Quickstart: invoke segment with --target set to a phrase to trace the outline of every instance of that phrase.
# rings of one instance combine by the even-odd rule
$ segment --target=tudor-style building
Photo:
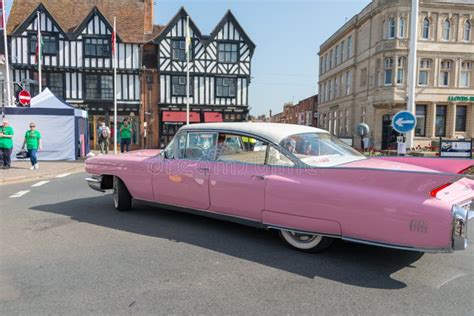
[[[190,122],[242,121],[247,119],[248,111],[248,91],[251,75],[251,59],[254,51],[255,45],[229,10],[217,25],[210,35],[203,35],[191,18],[190,20],[190,35],[192,39],[190,65]],[[169,142],[179,127],[186,122],[186,55],[185,48],[186,22],[188,14],[182,7],[154,41],[158,45],[159,95],[159,107],[160,145],[163,146]]]
[[[35,54],[38,22],[36,12],[40,12],[39,24],[43,40],[42,78],[43,88],[48,87],[54,94],[77,107],[88,110],[92,144],[95,144],[96,130],[99,121],[104,120],[113,128],[113,70],[112,47],[113,20],[116,16],[117,30],[117,52],[118,56],[117,79],[118,116],[120,121],[126,117],[131,117],[135,132],[132,141],[135,145],[139,143],[141,127],[139,120],[139,113],[141,94],[140,72],[141,64],[141,45],[156,36],[153,25],[153,0],[122,0],[118,3],[112,0],[90,0],[86,1],[68,0],[63,1],[51,0],[34,1],[30,0],[14,0],[8,22],[7,29],[10,41],[11,63],[14,81],[18,82],[28,79],[38,80],[38,75]],[[34,84],[27,86],[35,96],[38,92],[38,86]]]

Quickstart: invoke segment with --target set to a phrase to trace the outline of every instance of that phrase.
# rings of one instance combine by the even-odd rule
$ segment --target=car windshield
[[[304,163],[310,166],[319,167],[330,167],[358,160],[366,159],[364,156],[354,149],[330,134],[324,133],[306,133],[302,134],[298,134],[287,137],[280,142],[280,145],[294,155]]]

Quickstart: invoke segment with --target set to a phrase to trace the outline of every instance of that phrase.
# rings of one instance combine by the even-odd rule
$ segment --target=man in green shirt
[[[11,165],[11,155],[13,147],[13,138],[14,132],[13,128],[9,125],[9,121],[5,119],[4,118],[2,126],[0,128],[0,152],[2,153],[3,161],[1,168],[4,169],[9,169]]]
[[[29,124],[30,130],[25,133],[25,137],[22,148],[23,149],[26,143],[26,145],[30,159],[32,167],[31,166],[30,170],[35,170],[39,169],[39,166],[37,160],[37,154],[38,150],[42,150],[42,147],[41,136],[40,132],[36,130],[36,126],[33,122]]]
[[[127,119],[124,119],[122,125],[120,129],[120,141],[121,153],[124,153],[125,149],[128,153],[129,149],[129,145],[131,144],[131,135],[133,132],[133,130]]]

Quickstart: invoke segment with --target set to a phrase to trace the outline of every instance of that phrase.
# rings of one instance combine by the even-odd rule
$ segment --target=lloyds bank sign
[[[474,96],[449,96],[448,99],[449,102],[474,102]]]

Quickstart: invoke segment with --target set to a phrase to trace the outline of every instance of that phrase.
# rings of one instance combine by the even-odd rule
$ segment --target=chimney
[[[154,16],[154,11],[153,13],[154,7],[154,0],[143,0],[144,2],[144,32],[145,34],[149,34],[153,32]]]

